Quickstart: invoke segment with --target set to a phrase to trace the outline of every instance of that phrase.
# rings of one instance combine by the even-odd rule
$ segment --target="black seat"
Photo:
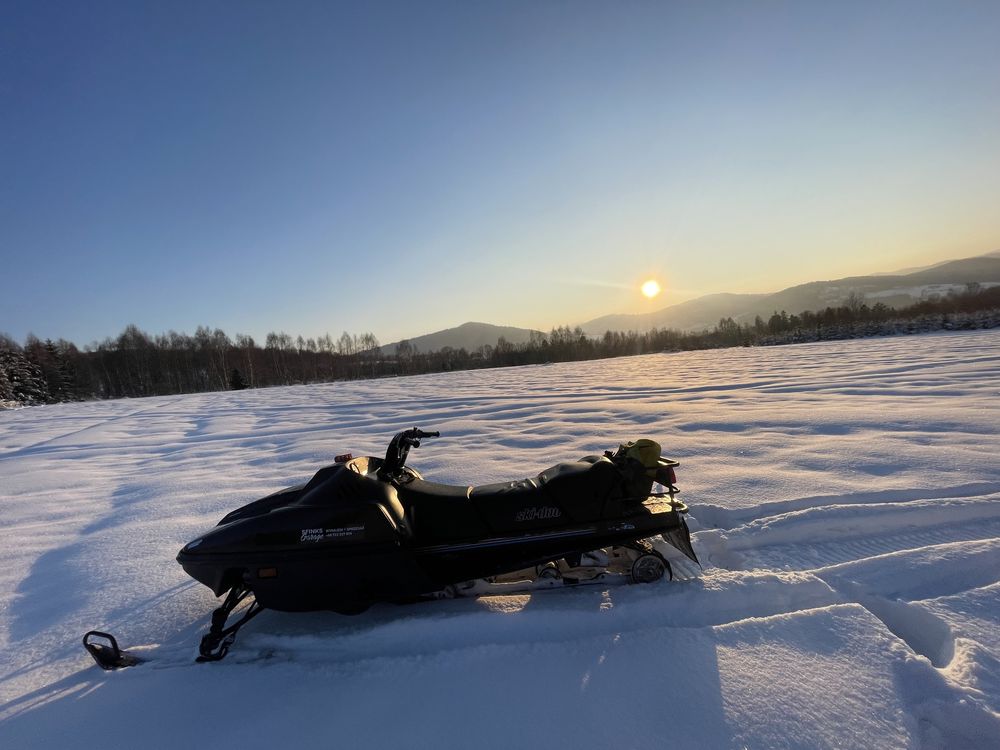
[[[621,475],[613,463],[604,457],[595,456],[550,467],[533,478],[469,487],[443,485],[417,479],[398,485],[398,496],[416,540],[421,544],[435,544],[484,538],[493,534],[530,533],[574,523],[589,523],[603,517],[607,500],[617,503],[621,495]]]
[[[540,486],[537,479],[527,478],[522,480],[488,484],[472,487],[469,496],[478,503],[488,503],[496,499],[511,500],[528,500],[540,493]]]
[[[604,512],[606,499],[620,496],[621,474],[612,462],[604,457],[589,456],[578,461],[558,464],[538,474],[538,482],[547,494],[556,502],[566,509],[574,521],[583,522],[599,519]]]
[[[489,535],[489,528],[469,496],[470,488],[433,483],[418,479],[397,486],[397,493],[416,540],[420,544],[433,544],[480,538]]]
[[[545,470],[535,477],[517,481],[485,485],[472,488],[470,495],[491,528],[497,533],[528,532],[574,523],[586,523],[600,519],[604,510],[605,501],[611,494],[618,495],[616,491],[620,478],[618,471],[608,459],[601,457],[588,457],[576,462],[562,463]]]

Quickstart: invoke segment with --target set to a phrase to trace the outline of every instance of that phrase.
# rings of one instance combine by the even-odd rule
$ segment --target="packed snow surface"
[[[0,413],[0,748],[350,747],[509,748],[1000,748],[1000,330],[764,348],[720,350],[370,381],[30,408]],[[236,506],[307,478],[338,453],[381,454],[393,432],[415,425],[442,433],[411,454],[411,463],[437,482],[477,484],[516,478],[641,437],[656,438],[682,464],[677,474],[704,569],[684,568],[680,580],[376,607],[359,616],[265,612],[244,629],[225,662],[195,665],[196,645],[217,600],[173,561],[178,550]],[[132,669],[104,674],[84,652],[78,640],[90,628],[108,629],[148,661]]]

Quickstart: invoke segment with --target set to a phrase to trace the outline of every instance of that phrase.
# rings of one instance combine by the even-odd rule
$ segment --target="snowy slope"
[[[0,415],[0,747],[126,748],[207,744],[224,747],[450,747],[909,748],[1000,747],[1000,330],[756,349],[725,350],[265,390],[31,408]],[[381,453],[392,432],[415,424],[443,432],[411,455],[411,462],[436,481],[479,483],[513,478],[642,436],[657,438],[676,459],[704,571],[675,582],[376,607],[359,617],[265,612],[243,631],[227,660],[198,666],[192,657],[216,600],[173,562],[178,549],[240,503],[305,479],[338,452]],[[110,629],[149,658],[148,664],[113,674],[100,673],[78,643],[93,626]]]

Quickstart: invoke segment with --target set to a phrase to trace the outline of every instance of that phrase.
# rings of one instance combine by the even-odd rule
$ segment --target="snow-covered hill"
[[[1000,330],[751,349],[733,349],[372,381],[33,408],[0,414],[0,748],[348,747],[642,748],[951,748],[1000,745]],[[226,661],[200,666],[192,658],[216,600],[173,562],[179,548],[239,504],[308,477],[338,452],[380,453],[392,432],[416,424],[443,434],[411,455],[411,462],[437,481],[479,483],[514,478],[639,437],[654,437],[682,464],[678,474],[705,570],[680,581],[374,608],[360,617],[265,612],[244,630]],[[96,668],[78,644],[84,630],[109,628],[150,660],[139,667],[107,675]]]
[[[984,289],[1000,284],[1000,257],[995,252],[976,257],[947,261],[927,267],[887,274],[878,274],[804,283],[766,294],[711,294],[644,314],[610,315],[582,323],[581,327],[588,333],[600,335],[609,330],[629,330],[646,331],[655,327],[688,330],[712,329],[721,318],[732,317],[738,322],[751,323],[758,314],[766,321],[773,313],[784,310],[791,314],[799,314],[807,310],[818,312],[829,306],[845,305],[852,294],[859,294],[871,305],[878,302],[899,308],[907,307],[921,301],[965,290],[968,284],[977,283]]]

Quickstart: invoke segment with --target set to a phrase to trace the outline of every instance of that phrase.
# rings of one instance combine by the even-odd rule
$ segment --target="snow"
[[[1000,330],[747,349],[718,350],[360,382],[39,407],[0,413],[0,747],[171,748],[193,743],[232,747],[377,747],[982,748],[1000,744]],[[216,599],[173,561],[180,547],[246,501],[304,480],[338,453],[379,454],[394,431],[415,425],[443,433],[411,454],[411,462],[436,481],[484,483],[514,478],[640,437],[656,438],[682,465],[677,472],[704,570],[678,565],[682,580],[376,607],[362,615],[264,613],[247,626],[224,662],[200,666],[192,660]],[[101,673],[79,645],[90,628],[108,629],[148,662],[122,672]]]
[[[915,300],[923,300],[946,296],[952,294],[964,292],[967,288],[967,284],[957,284],[942,283],[938,284],[930,284],[893,288],[872,292],[863,293],[866,299],[876,299],[903,296],[907,296]],[[977,282],[980,289],[986,289],[1000,285],[1000,282]]]

